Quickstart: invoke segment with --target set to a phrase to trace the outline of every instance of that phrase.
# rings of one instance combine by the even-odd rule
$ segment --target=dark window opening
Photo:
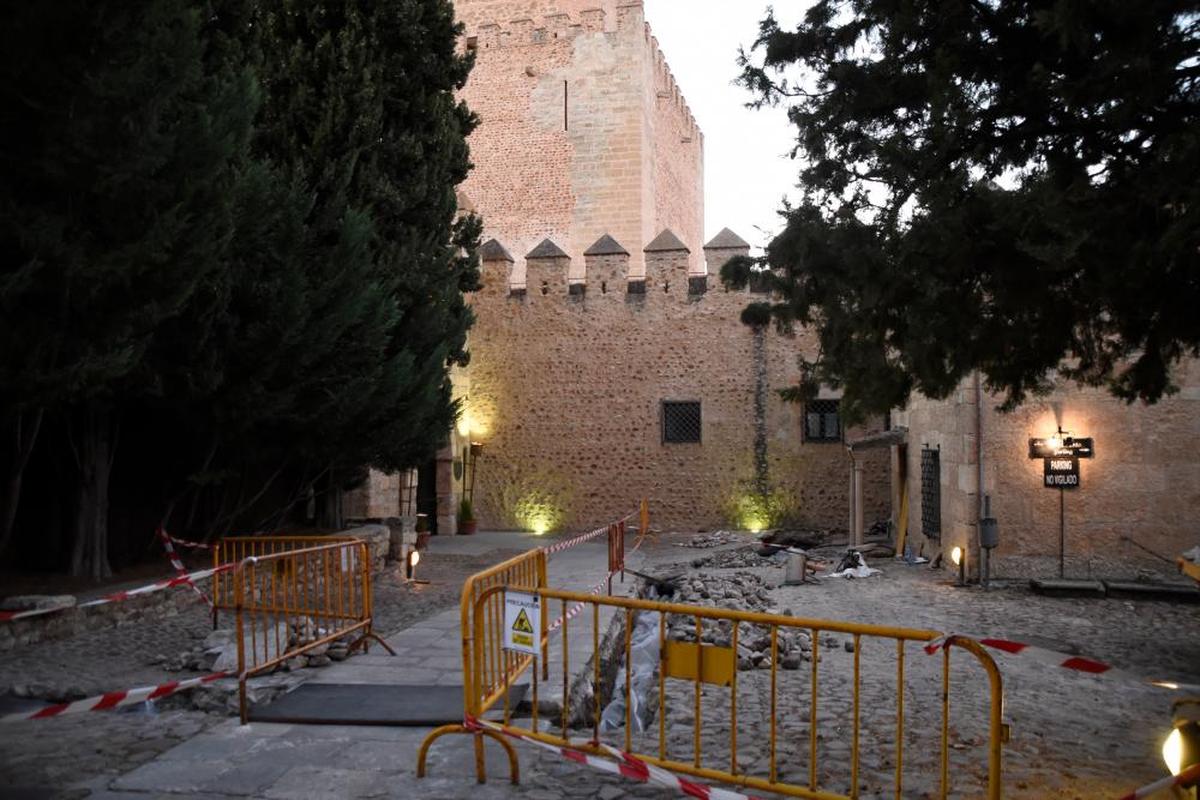
[[[544,296],[548,295],[549,291],[549,284],[547,281],[543,281],[541,287],[541,294]]]
[[[662,443],[701,443],[701,403],[697,401],[663,401],[662,406]]]
[[[563,127],[564,131],[569,130],[569,118],[568,114],[569,110],[568,82],[564,79],[563,84]]]
[[[921,453],[921,490],[922,532],[927,538],[939,539],[941,532],[940,479],[940,450],[924,447]]]
[[[607,292],[607,282],[602,280],[601,285],[601,290],[602,294],[606,294]]]
[[[476,51],[478,46],[478,42],[477,37],[468,37],[466,40],[466,48],[468,52],[472,52]]]
[[[842,430],[839,411],[840,401],[835,399],[817,399],[806,404],[804,411],[804,441],[809,442],[840,442],[842,438]]]

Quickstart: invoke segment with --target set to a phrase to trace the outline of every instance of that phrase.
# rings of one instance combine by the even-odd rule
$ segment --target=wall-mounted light
[[[966,554],[962,547],[955,546],[951,552],[951,560],[958,568],[958,575],[956,585],[962,586],[966,583],[965,578]]]

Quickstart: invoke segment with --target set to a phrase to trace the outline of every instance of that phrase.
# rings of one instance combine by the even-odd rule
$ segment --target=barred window
[[[804,414],[804,439],[808,442],[840,442],[842,438],[842,429],[839,412],[840,401],[835,399],[817,399],[806,404]]]
[[[697,401],[662,401],[662,443],[701,443],[701,403]]]
[[[922,533],[927,537],[937,539],[941,537],[940,467],[940,450],[924,447],[921,452],[921,487]]]

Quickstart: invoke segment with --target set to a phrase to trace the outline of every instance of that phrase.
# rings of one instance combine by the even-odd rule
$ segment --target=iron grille
[[[837,399],[818,399],[806,403],[804,417],[804,439],[808,442],[840,442],[842,438],[842,430],[839,411],[840,403]]]
[[[662,406],[662,442],[667,443],[701,443],[701,404],[697,401],[663,401]]]
[[[921,451],[921,488],[922,532],[927,538],[940,539],[941,529],[940,485],[940,450],[926,447]]]

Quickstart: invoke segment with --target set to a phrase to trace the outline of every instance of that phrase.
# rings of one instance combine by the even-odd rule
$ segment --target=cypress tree
[[[67,0],[58,3],[12,4],[4,9],[5,46],[0,78],[5,104],[15,115],[0,135],[0,153],[7,178],[0,193],[0,302],[10,334],[1,338],[5,417],[26,429],[30,415],[52,406],[65,425],[78,474],[71,572],[98,578],[108,575],[108,484],[118,444],[122,407],[129,399],[154,390],[160,379],[146,359],[160,326],[183,311],[199,287],[219,276],[231,230],[232,161],[246,148],[254,109],[252,85],[236,65],[206,60],[204,8],[184,0]]]

